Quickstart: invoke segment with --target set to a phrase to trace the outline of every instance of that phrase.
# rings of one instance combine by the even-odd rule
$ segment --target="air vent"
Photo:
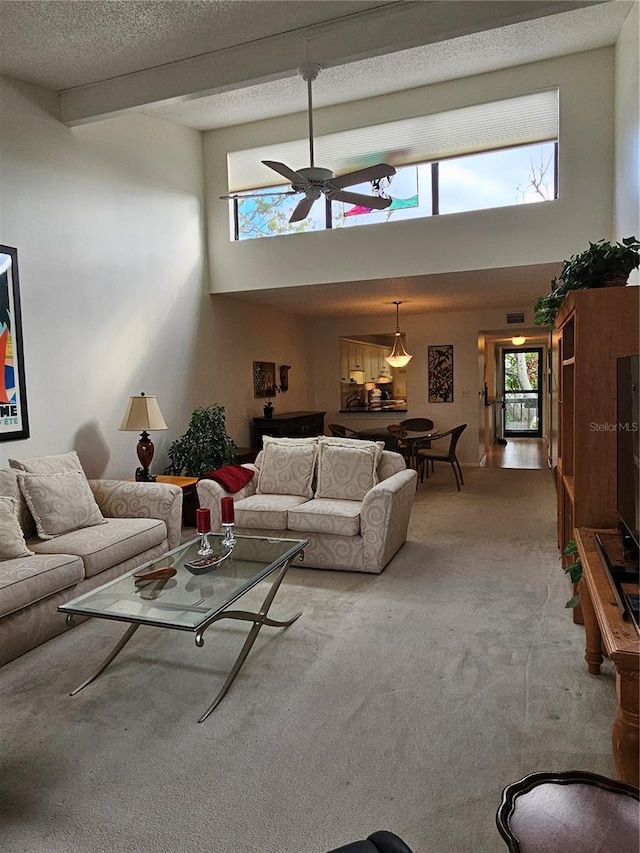
[[[525,320],[525,316],[524,312],[516,312],[512,313],[507,313],[507,324],[522,324]]]

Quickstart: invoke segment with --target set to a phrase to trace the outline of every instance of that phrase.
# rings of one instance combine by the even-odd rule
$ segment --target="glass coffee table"
[[[211,704],[197,722],[203,722],[224,697],[243,664],[262,626],[289,627],[302,613],[281,621],[270,618],[267,613],[294,557],[301,554],[308,540],[236,536],[233,548],[224,546],[222,534],[208,534],[213,553],[208,566],[198,566],[197,562],[203,559],[198,553],[201,543],[199,537],[146,564],[59,606],[58,610],[67,614],[67,624],[73,624],[74,615],[92,616],[130,623],[122,638],[96,671],[73,691],[72,696],[91,683],[116,657],[141,625],[167,628],[194,633],[196,647],[204,646],[204,633],[211,624],[222,619],[230,619],[252,622],[252,627],[238,656],[224,684]],[[270,579],[271,583],[258,612],[230,608],[238,599],[265,579]]]

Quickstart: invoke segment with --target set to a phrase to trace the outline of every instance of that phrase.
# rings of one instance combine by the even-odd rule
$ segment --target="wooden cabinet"
[[[322,435],[324,431],[324,418],[325,412],[292,412],[273,416],[272,418],[257,417],[253,418],[252,435],[252,446],[257,449],[262,449],[262,437],[266,435],[276,437],[304,437]]]
[[[557,389],[557,458],[558,542],[561,549],[573,538],[576,527],[609,528],[616,526],[616,358],[637,353],[639,349],[639,287],[607,287],[569,293],[557,318],[553,334],[554,362],[558,367],[558,377],[551,377]]]

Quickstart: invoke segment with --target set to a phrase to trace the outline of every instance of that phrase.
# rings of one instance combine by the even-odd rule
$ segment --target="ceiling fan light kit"
[[[303,197],[295,208],[289,220],[292,223],[304,220],[308,215],[313,205],[323,194],[331,201],[339,201],[376,210],[384,210],[391,205],[393,199],[380,195],[367,195],[360,193],[345,191],[346,187],[393,176],[396,170],[393,166],[384,163],[356,170],[341,176],[335,176],[332,170],[315,165],[314,147],[312,85],[322,67],[316,63],[306,63],[298,67],[298,72],[307,84],[309,143],[309,153],[310,165],[296,170],[279,161],[267,160],[260,161],[266,166],[287,179],[291,185],[291,190],[280,193],[272,193],[285,195],[305,193]],[[252,194],[237,194],[221,198],[246,198]]]
[[[392,367],[399,368],[406,366],[413,356],[407,352],[402,341],[402,333],[399,326],[399,305],[403,303],[400,301],[394,301],[396,308],[396,330],[394,336],[394,342],[392,350],[389,356],[385,357],[385,361]]]

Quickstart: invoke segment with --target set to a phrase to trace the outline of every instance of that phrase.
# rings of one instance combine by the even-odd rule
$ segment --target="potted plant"
[[[263,407],[264,418],[272,418],[274,410],[274,408],[270,398],[269,398]]]
[[[226,432],[225,408],[221,405],[214,405],[197,408],[192,412],[186,433],[171,443],[168,452],[170,464],[163,473],[177,476],[190,476],[199,477],[206,472],[235,461],[237,457],[237,446]]]
[[[578,583],[582,577],[583,571],[575,539],[570,539],[562,552],[562,557],[570,557],[574,560],[567,565],[563,566],[563,571],[568,574],[573,585],[573,597],[569,599],[565,605],[566,608],[575,608],[579,606]]]
[[[550,293],[537,299],[534,308],[534,324],[552,327],[567,292],[577,289],[584,289],[626,284],[629,274],[640,265],[640,244],[636,237],[623,238],[621,243],[612,243],[602,240],[590,244],[588,249],[564,261],[560,274],[557,278],[552,279]]]

